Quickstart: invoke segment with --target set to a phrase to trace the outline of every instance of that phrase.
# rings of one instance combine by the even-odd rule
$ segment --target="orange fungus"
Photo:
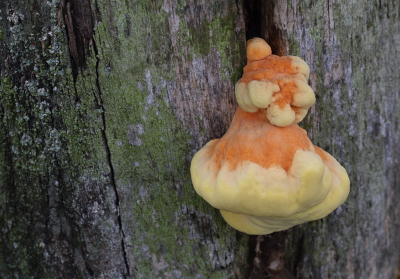
[[[197,193],[213,206],[218,208],[226,221],[237,230],[250,234],[266,234],[286,229],[297,224],[325,217],[345,201],[348,195],[350,183],[346,170],[329,154],[312,144],[305,131],[296,124],[304,118],[309,108],[315,101],[314,93],[307,83],[310,71],[308,66],[302,59],[293,56],[279,57],[271,54],[271,49],[265,41],[259,38],[248,40],[247,47],[248,64],[245,66],[243,76],[236,85],[235,92],[239,106],[228,131],[221,139],[213,140],[196,153],[192,160],[191,169],[192,182]]]

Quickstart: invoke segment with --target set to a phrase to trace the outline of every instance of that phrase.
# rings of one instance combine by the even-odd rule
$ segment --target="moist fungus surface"
[[[242,161],[247,161],[255,163],[264,168],[268,168],[274,166],[280,166],[286,171],[290,169],[295,152],[299,149],[312,151],[313,147],[305,131],[298,126],[293,124],[287,127],[283,128],[275,126],[266,121],[261,113],[247,113],[239,107],[228,131],[221,139],[215,142],[214,156],[217,162],[229,162],[230,168],[235,169]]]
[[[237,101],[240,107],[247,112],[256,112],[260,110],[265,113],[271,124],[282,127],[299,122],[304,118],[308,110],[315,102],[314,92],[307,83],[310,72],[309,66],[299,57],[291,56],[281,57],[271,54],[270,48],[259,42],[261,39],[257,38],[248,41],[247,46],[247,53],[248,59],[247,64],[244,68],[243,76],[236,85],[235,90]]]
[[[272,55],[269,46],[261,39],[249,40],[247,47],[248,63],[244,70],[243,76],[236,85],[236,95],[239,106],[228,131],[221,139],[213,140],[195,154],[191,166],[191,174],[194,187],[198,194],[214,207],[220,209],[223,218],[235,229],[250,234],[266,234],[286,229],[297,224],[325,217],[345,201],[349,193],[350,182],[346,170],[329,154],[312,144],[305,131],[296,124],[304,118],[308,109],[315,101],[314,93],[306,82],[309,75],[309,69],[306,63],[298,57],[279,57]]]

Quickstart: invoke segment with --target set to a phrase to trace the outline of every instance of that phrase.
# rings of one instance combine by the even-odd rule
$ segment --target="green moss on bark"
[[[176,81],[176,70],[180,63],[200,63],[214,49],[220,56],[220,79],[231,79],[240,69],[242,50],[238,41],[245,35],[235,35],[234,24],[238,12],[233,4],[227,5],[227,15],[214,15],[221,7],[214,3],[215,7],[201,7],[212,15],[210,20],[202,19],[197,23],[181,15],[192,8],[159,1],[152,3],[140,3],[131,10],[121,2],[111,21],[109,17],[103,18],[96,28],[96,41],[99,47],[99,77],[104,103],[107,128],[106,132],[111,152],[117,186],[120,191],[123,226],[127,241],[128,252],[135,260],[136,275],[143,278],[161,276],[192,276],[199,275],[210,278],[222,278],[233,275],[233,261],[236,250],[245,245],[245,238],[239,241],[234,230],[228,227],[219,214],[194,193],[190,180],[189,165],[193,151],[190,143],[194,140],[189,132],[190,127],[178,119],[170,102]],[[127,18],[131,19],[131,35],[127,37],[122,28]],[[106,15],[107,3],[99,1],[100,12]],[[195,78],[204,79],[200,72]],[[236,256],[241,257],[242,250]]]
[[[243,60],[244,31],[235,26],[239,11],[235,3],[210,3],[205,6],[190,7],[183,2],[178,6],[167,1],[143,1],[125,6],[126,0],[115,3],[103,0],[93,4],[95,31],[94,42],[86,50],[86,67],[78,70],[76,80],[72,78],[73,72],[67,38],[62,19],[66,8],[56,1],[50,4],[40,4],[50,17],[31,16],[21,20],[26,11],[13,1],[7,1],[12,9],[2,8],[2,13],[10,13],[12,24],[1,50],[11,56],[2,69],[1,97],[2,141],[1,166],[0,186],[4,195],[0,200],[1,228],[4,233],[1,243],[0,269],[4,278],[12,278],[16,274],[22,277],[55,278],[98,277],[102,274],[115,279],[122,274],[140,277],[167,276],[200,276],[212,278],[224,278],[233,274],[238,265],[234,261],[244,262],[246,239],[227,226],[217,211],[210,207],[195,194],[190,181],[189,166],[196,142],[191,125],[186,118],[179,118],[171,102],[171,90],[176,90],[176,69],[186,62],[189,71],[196,66],[203,67],[215,62],[216,78],[232,87],[240,72]],[[196,26],[196,16],[186,23],[190,8],[199,8],[212,17]],[[199,33],[200,29],[209,34],[206,42]],[[203,70],[196,78],[205,79]],[[198,122],[203,128],[202,137],[206,137],[204,125]],[[122,219],[118,221],[118,212],[122,213]],[[221,9],[227,12],[220,16]]]

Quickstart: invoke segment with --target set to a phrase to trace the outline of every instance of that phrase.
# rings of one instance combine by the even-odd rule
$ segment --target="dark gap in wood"
[[[297,251],[295,261],[294,259],[293,271],[297,273],[302,269],[303,259],[305,255],[304,241],[305,235],[302,235],[298,241],[297,244]]]
[[[243,11],[245,20],[246,40],[256,37],[264,38],[271,47],[273,54],[281,56],[286,55],[285,46],[285,41],[282,32],[276,24],[275,15],[275,4],[277,0],[242,0],[243,6]]]
[[[246,278],[253,279],[265,278],[272,279],[294,279],[294,276],[284,266],[284,247],[279,242],[284,240],[278,232],[270,235],[259,236],[249,235],[248,273],[246,274]]]
[[[93,27],[94,27],[90,3],[90,0],[66,0],[63,10],[65,26],[66,27],[69,46],[74,82],[75,82],[78,75],[81,70],[87,68],[87,57],[90,53],[90,47],[92,47]]]
[[[248,240],[248,253],[247,262],[248,264],[247,273],[245,277],[246,278],[250,278],[251,275],[254,269],[254,260],[257,254],[256,255],[256,251],[257,237],[259,236],[253,235],[249,235]]]
[[[282,32],[279,28],[276,23],[275,14],[275,6],[276,0],[264,0],[263,10],[263,22],[262,27],[263,25],[262,31],[264,38],[270,46],[273,54],[280,56],[286,55],[285,41]]]
[[[262,10],[261,8],[263,4],[263,1],[257,0],[242,0],[243,6],[243,10],[245,21],[246,40],[249,40],[255,37],[259,37],[261,38],[263,37],[262,28]]]

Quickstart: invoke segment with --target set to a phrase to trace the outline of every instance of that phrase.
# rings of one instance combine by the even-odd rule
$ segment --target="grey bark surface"
[[[0,3],[0,248],[0,278],[358,278],[392,278],[399,263],[400,235],[399,119],[400,3],[393,1],[276,1],[247,1],[99,0],[27,1],[5,0]],[[351,192],[347,202],[326,218],[267,236],[248,236],[230,228],[217,211],[196,195],[191,184],[189,168],[192,155],[210,140],[221,137],[227,129],[237,106],[234,96],[234,85],[239,78],[245,62],[245,19],[246,14],[247,35],[265,37],[277,55],[291,54],[301,56],[311,67],[310,83],[317,95],[317,103],[302,124],[315,144],[334,155],[347,170],[351,180]]]
[[[210,139],[222,136],[228,126],[236,105],[232,88],[243,67],[245,35],[240,3],[233,1],[198,2],[194,1],[17,1],[9,0],[0,2],[1,30],[1,74],[0,125],[1,151],[0,155],[1,219],[0,273],[2,278],[217,278],[233,276],[246,260],[246,236],[235,231],[225,224],[218,212],[209,206],[195,194],[190,180],[189,167],[192,155]]]
[[[262,15],[256,28],[261,36],[271,43],[273,52],[282,55],[297,55],[304,59],[311,67],[310,84],[316,94],[317,101],[302,124],[313,143],[332,154],[348,171],[351,182],[350,194],[346,203],[324,219],[304,224],[275,235],[286,249],[286,268],[290,270],[299,278],[392,278],[399,263],[400,239],[400,174],[400,133],[399,129],[400,113],[400,74],[398,70],[400,61],[400,3],[396,1],[302,1],[292,0],[288,1],[261,1]]]

